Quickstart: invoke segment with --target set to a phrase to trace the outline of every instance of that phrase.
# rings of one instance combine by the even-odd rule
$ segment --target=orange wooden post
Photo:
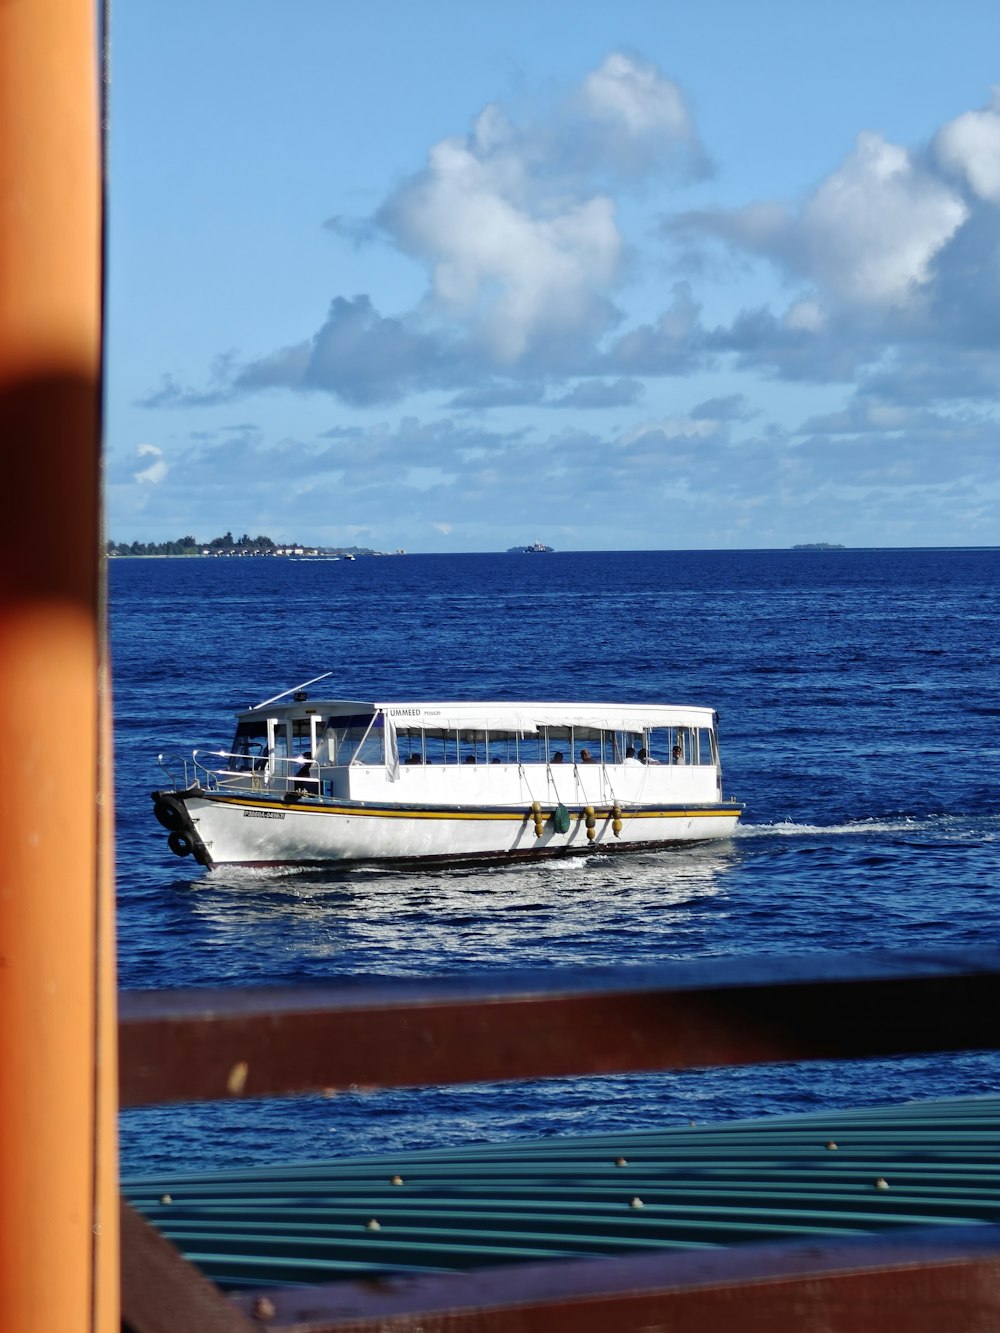
[[[4,0],[0,5],[0,452],[4,500],[0,522],[0,1028],[0,1323],[5,1333],[116,1333],[118,1326],[115,1013],[109,757],[100,582],[100,536],[101,200],[96,7],[92,0]]]

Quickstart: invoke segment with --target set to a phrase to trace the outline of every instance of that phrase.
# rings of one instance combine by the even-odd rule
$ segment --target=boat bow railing
[[[196,784],[207,790],[215,790],[228,787],[241,787],[249,785],[248,779],[253,775],[250,771],[234,769],[234,760],[245,757],[222,751],[201,751],[196,749],[192,753],[192,760]],[[206,759],[226,761],[223,768],[205,762]]]
[[[168,754],[162,752],[157,755],[157,765],[167,778],[170,787],[175,790],[181,790],[189,786],[189,771],[188,762],[183,756]],[[183,774],[183,781],[178,777],[178,773]]]
[[[303,794],[319,795],[320,779],[317,764],[303,756],[288,757],[246,754],[217,750],[193,750],[191,762],[195,783],[206,791],[233,791],[260,790],[282,794],[297,791]],[[160,766],[175,784],[172,771],[166,767],[166,763],[183,766],[184,786],[188,785],[189,762],[173,757],[166,759],[162,755],[157,758]]]

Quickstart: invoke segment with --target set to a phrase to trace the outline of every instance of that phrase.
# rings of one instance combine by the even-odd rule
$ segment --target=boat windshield
[[[267,724],[264,718],[251,721],[240,721],[232,744],[229,767],[231,771],[245,772],[262,765],[267,749]]]

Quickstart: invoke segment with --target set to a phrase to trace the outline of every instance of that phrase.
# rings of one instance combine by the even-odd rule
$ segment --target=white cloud
[[[162,454],[162,450],[151,444],[141,442],[136,449],[136,458],[152,458],[154,461],[144,468],[134,473],[134,480],[141,484],[157,485],[163,482],[168,474],[168,468]]]
[[[826,316],[820,304],[814,300],[801,300],[793,303],[786,312],[785,317],[786,326],[791,330],[815,333],[821,330],[826,322]]]
[[[501,106],[492,103],[481,112],[470,135],[445,139],[430,149],[426,169],[396,190],[379,211],[380,225],[400,248],[429,265],[431,299],[438,314],[463,325],[494,364],[509,367],[556,340],[575,345],[608,331],[618,317],[609,297],[621,277],[624,247],[614,200],[602,184],[610,175],[647,171],[666,154],[696,144],[693,126],[678,88],[651,65],[616,52],[591,73],[562,109],[526,125],[516,125]]]
[[[875,397],[858,394],[843,409],[811,418],[804,422],[798,432],[804,435],[844,435],[879,434],[885,436],[897,436],[903,430],[922,430],[941,423],[929,413],[912,409],[902,405],[882,403]]]
[[[573,385],[564,393],[545,400],[544,406],[558,408],[566,407],[590,409],[613,408],[632,406],[642,399],[645,388],[640,380],[620,377],[614,380],[595,378],[584,379]]]
[[[699,308],[687,283],[675,283],[671,293],[671,303],[660,314],[655,323],[634,326],[626,331],[607,348],[603,357],[595,359],[594,368],[625,370],[634,375],[657,375],[667,373],[683,373],[696,363],[701,332]]]
[[[544,180],[530,176],[530,153],[504,126],[497,108],[482,118],[470,139],[448,139],[431,150],[427,171],[400,190],[382,211],[382,221],[401,247],[430,265],[432,297],[439,312],[471,327],[474,336],[498,365],[513,365],[539,338],[604,328],[612,314],[604,293],[616,283],[623,246],[611,199],[601,195],[583,198],[551,196]]]
[[[910,402],[981,397],[991,392],[981,368],[996,357],[996,304],[1000,294],[1000,215],[991,196],[1000,202],[1000,94],[990,110],[963,115],[945,125],[927,151],[907,149],[872,131],[861,132],[848,156],[797,203],[766,199],[735,209],[692,212],[665,220],[665,234],[681,242],[681,256],[693,265],[702,260],[707,243],[720,240],[736,253],[770,260],[792,294],[773,293],[759,304],[734,310],[727,319],[688,340],[689,349],[734,356],[740,370],[775,372],[787,380],[856,383],[884,398]]]
[[[648,134],[684,139],[693,135],[693,125],[679,89],[676,84],[662,77],[653,64],[616,52],[611,54],[584,80],[581,96],[582,103],[596,119],[620,124],[629,134],[636,137]]]
[[[327,222],[328,229],[357,243],[379,234],[426,269],[427,295],[413,310],[382,315],[367,294],[333,297],[325,323],[309,337],[238,363],[230,356],[217,359],[208,388],[189,387],[170,373],[139,402],[148,409],[209,407],[266,388],[329,392],[355,408],[398,400],[411,393],[445,388],[464,391],[464,402],[477,405],[483,380],[529,381],[538,386],[579,377],[675,372],[690,364],[691,323],[677,301],[658,324],[641,325],[627,341],[605,348],[604,339],[623,322],[614,298],[632,270],[614,192],[629,182],[676,180],[676,168],[703,169],[703,152],[680,90],[652,64],[614,52],[563,99],[518,122],[498,102],[483,107],[468,134],[443,138],[429,149],[425,168],[403,181],[361,227],[340,217]]]
[[[327,392],[358,410],[446,389],[466,415],[450,422],[326,434],[322,453],[303,448],[288,456],[308,493],[321,494],[358,472],[352,500],[374,524],[387,485],[401,485],[425,528],[432,513],[470,514],[511,475],[547,474],[547,490],[572,509],[578,456],[587,453],[591,491],[640,492],[670,455],[670,466],[692,492],[721,493],[731,477],[749,491],[758,483],[726,447],[728,431],[759,413],[720,378],[733,371],[808,383],[852,383],[858,392],[848,411],[813,416],[808,434],[839,452],[832,460],[767,433],[754,446],[763,496],[787,464],[802,471],[807,453],[818,469],[876,469],[863,450],[920,430],[929,455],[946,433],[899,409],[995,396],[998,349],[995,313],[1000,288],[1000,102],[949,121],[927,148],[909,148],[863,130],[846,156],[800,197],[686,214],[666,224],[673,236],[727,243],[738,256],[721,269],[694,268],[672,287],[626,241],[623,226],[644,213],[617,204],[628,183],[677,184],[677,167],[703,161],[695,127],[679,89],[652,65],[616,51],[607,57],[563,101],[528,119],[490,102],[467,132],[433,144],[424,167],[393,190],[366,227],[414,259],[426,275],[426,295],[416,308],[382,315],[369,296],[333,297],[326,320],[308,337],[239,366],[220,358],[208,389],[197,393],[166,377],[148,406],[204,406],[266,388]],[[524,436],[532,410],[613,410],[614,440],[563,432],[529,445]],[[684,417],[645,380],[701,372],[717,377],[719,394]],[[142,499],[153,501],[167,465],[154,446],[143,446]],[[475,414],[491,408],[507,411],[508,433],[476,435]],[[654,419],[635,424],[632,409],[645,400]],[[176,467],[173,485],[194,484],[192,469]],[[617,305],[637,293],[634,317],[627,319]],[[435,530],[460,537],[462,518]],[[767,259],[775,275],[745,258]]]
[[[823,300],[797,300],[788,315],[790,328],[819,328],[824,321],[823,306],[874,310],[906,307],[930,280],[932,263],[967,218],[968,210],[958,192],[919,165],[906,149],[890,143],[875,131],[859,133],[854,150],[795,211],[770,200],[729,213],[688,215],[680,225],[716,234],[746,250],[766,255],[793,276],[813,284]]]
[[[247,363],[232,380],[231,394],[275,387],[333,392],[352,405],[391,401],[413,391],[440,383],[452,385],[464,380],[461,354],[435,334],[425,332],[416,321],[381,316],[366,295],[349,300],[339,296],[331,302],[326,321],[310,339]],[[170,384],[160,391],[160,404],[182,406],[199,401],[199,395]]]
[[[994,89],[993,103],[990,108],[963,114],[943,126],[934,140],[932,150],[943,169],[963,178],[975,194],[984,200],[1000,204],[1000,87]]]
[[[831,174],[807,202],[789,237],[808,276],[813,276],[828,293],[836,293],[859,306],[903,305],[928,281],[931,262],[965,220],[968,212],[960,197],[941,182],[918,168],[908,151],[888,142],[875,132],[860,133],[855,148],[838,170]]]
[[[675,417],[641,422],[623,432],[620,437],[620,444],[628,445],[647,436],[656,435],[669,439],[704,440],[716,434],[718,430],[718,422],[711,419],[696,419],[689,417]]]

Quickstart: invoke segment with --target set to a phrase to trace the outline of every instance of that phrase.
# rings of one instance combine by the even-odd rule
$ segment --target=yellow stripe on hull
[[[378,806],[315,804],[295,801],[287,802],[259,801],[211,796],[212,804],[312,815],[337,815],[353,817],[466,820],[522,822],[533,817],[532,809],[517,808],[507,811],[481,810],[400,808],[389,806]],[[716,817],[741,814],[742,807],[726,805],[705,808],[637,809],[619,807],[621,819]],[[615,815],[611,806],[591,807],[596,818],[611,818]],[[583,820],[587,816],[583,808],[569,811],[572,819]],[[543,819],[552,815],[553,809],[542,809]]]

